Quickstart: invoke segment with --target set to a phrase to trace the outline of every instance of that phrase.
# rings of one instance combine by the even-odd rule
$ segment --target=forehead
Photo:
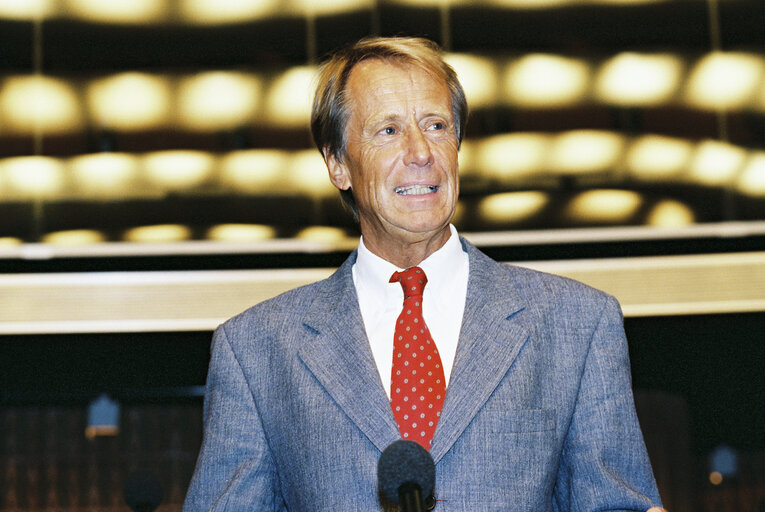
[[[347,94],[352,110],[370,108],[381,108],[386,104],[402,101],[431,104],[431,107],[437,105],[450,111],[451,107],[451,100],[445,80],[435,74],[418,65],[401,60],[368,59],[357,64],[352,69],[347,82]]]

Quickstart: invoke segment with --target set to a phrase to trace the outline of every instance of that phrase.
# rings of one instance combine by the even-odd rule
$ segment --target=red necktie
[[[397,320],[395,329],[391,386],[391,407],[403,439],[416,441],[428,451],[442,409],[446,388],[444,374],[439,353],[422,316],[422,293],[428,278],[420,267],[413,267],[402,272],[395,272],[389,282],[400,282],[404,292],[403,309]]]

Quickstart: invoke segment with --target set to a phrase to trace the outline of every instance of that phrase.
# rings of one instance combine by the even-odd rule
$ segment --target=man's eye
[[[431,125],[431,129],[437,130],[441,130],[445,129],[445,124],[441,122],[436,122]]]
[[[383,133],[386,135],[392,135],[396,133],[396,129],[393,127],[387,127],[383,129]]]

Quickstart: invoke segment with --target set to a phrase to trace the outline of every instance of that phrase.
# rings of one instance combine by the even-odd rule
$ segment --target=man
[[[331,277],[264,302],[223,324],[215,333],[206,394],[204,440],[184,510],[227,510],[370,511],[390,508],[378,492],[376,466],[383,449],[404,436],[429,449],[436,464],[435,510],[450,511],[567,511],[642,510],[660,503],[634,409],[621,314],[615,299],[576,282],[496,263],[460,237],[450,223],[458,198],[457,156],[467,113],[464,94],[452,69],[441,60],[436,45],[421,39],[379,38],[364,40],[334,55],[322,68],[312,115],[313,136],[326,162],[330,178],[358,217],[362,234],[359,247]]]

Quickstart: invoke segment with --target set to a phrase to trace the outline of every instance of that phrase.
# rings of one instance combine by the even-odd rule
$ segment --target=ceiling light
[[[553,140],[549,155],[548,166],[551,171],[558,174],[577,174],[602,172],[614,169],[619,161],[624,143],[623,136],[610,132],[590,130],[579,130],[565,133],[560,135]]]
[[[0,0],[0,18],[6,18],[22,20],[29,20],[42,19],[53,15],[55,11],[55,5],[54,0]]]
[[[277,13],[282,3],[278,0],[182,0],[179,7],[182,18],[193,23],[206,24],[237,23],[264,18]]]
[[[129,242],[152,243],[177,242],[190,239],[192,234],[190,228],[184,225],[172,224],[160,225],[144,226],[133,228],[125,232],[124,239]]]
[[[574,197],[566,207],[565,212],[567,218],[578,223],[623,223],[629,221],[637,212],[643,201],[641,195],[634,191],[597,189],[584,192]]]
[[[742,168],[748,153],[743,149],[728,143],[708,140],[699,144],[693,157],[690,168],[690,177],[696,182],[708,186],[723,186],[729,184]]]
[[[223,72],[202,73],[182,81],[179,87],[178,95],[180,123],[184,127],[196,130],[223,130],[236,128],[251,123],[259,104],[262,86],[260,80],[254,76],[241,73]]]
[[[106,238],[103,233],[93,230],[80,229],[82,230],[74,230],[60,231],[47,234],[41,238],[41,242],[48,244],[59,246],[77,246],[90,245],[104,242]]]
[[[307,240],[319,242],[340,242],[348,239],[348,234],[344,229],[335,227],[323,226],[312,226],[303,229],[297,233],[296,238],[304,240]]]
[[[169,82],[164,78],[142,73],[128,72],[93,81],[87,88],[88,104],[93,122],[99,127],[121,130],[142,130],[166,124],[170,112],[171,94]]]
[[[741,53],[732,53],[714,52],[700,61],[696,66],[688,79],[687,98],[688,103],[695,107],[713,110],[721,110],[741,108],[753,101],[758,87],[762,82],[765,71],[765,64],[760,56]]]
[[[260,241],[274,238],[276,235],[276,229],[270,226],[255,224],[224,224],[213,226],[207,233],[207,238],[213,240],[231,242],[247,242]]]
[[[9,185],[11,190],[19,193],[24,197],[50,197],[61,191],[64,185],[64,179],[65,173],[64,164],[58,159],[50,157],[36,156],[26,156],[5,159],[0,162],[0,175],[4,176],[4,181]]]
[[[168,0],[64,0],[64,11],[87,21],[109,23],[145,23],[162,21],[168,15]]]
[[[756,152],[750,159],[737,181],[737,189],[742,193],[749,196],[761,197],[765,197],[765,152]]]
[[[301,193],[312,196],[322,197],[326,197],[337,192],[337,190],[329,179],[328,172],[323,159],[318,151],[314,150],[304,150],[293,153],[287,164],[287,171],[286,176],[292,193]]]
[[[373,0],[322,0],[320,3],[315,0],[292,0],[293,7],[299,14],[323,15],[336,14],[340,13],[372,8],[374,4]],[[447,0],[441,0],[442,2]]]
[[[505,71],[503,80],[506,97],[511,104],[523,107],[536,108],[552,108],[572,105],[583,100],[588,90],[590,78],[589,64],[581,60],[551,55],[533,54],[521,58],[508,65]]]
[[[72,131],[80,127],[82,120],[80,102],[74,89],[64,81],[45,76],[32,75],[30,76],[15,76],[6,79],[0,91],[0,115],[6,128],[13,132],[30,134],[35,133],[59,133]]]
[[[546,158],[549,152],[550,144],[550,137],[542,134],[526,133],[518,133],[494,136],[486,139],[479,144],[478,149],[477,165],[483,176],[501,180],[507,180],[526,176],[544,171]]]
[[[276,78],[272,84],[268,93],[268,99],[266,103],[268,107],[267,114],[268,119],[277,126],[293,128],[298,127],[306,127],[309,121],[316,68],[307,66],[293,68]]]
[[[207,179],[213,170],[214,162],[213,156],[208,153],[197,151],[179,151],[165,151],[147,154],[143,160],[144,171],[151,182],[163,188],[174,190],[192,188],[201,184]]]
[[[471,108],[481,108],[491,106],[497,101],[497,85],[498,80],[496,67],[490,59],[466,54],[447,54],[444,60],[453,67],[465,92],[468,103]]]
[[[672,0],[593,0],[594,3],[608,4],[615,5],[640,5],[645,4],[666,2]]]
[[[478,148],[479,143],[467,139],[463,139],[458,154],[458,169],[460,176],[468,176],[476,173],[478,164],[477,162],[480,152]]]
[[[652,207],[646,218],[646,224],[655,227],[670,228],[687,226],[695,223],[695,215],[692,209],[687,205],[679,201],[673,200],[662,200]]]
[[[124,197],[132,192],[134,187],[134,182],[138,174],[138,158],[131,154],[119,153],[99,153],[75,157],[69,160],[69,167],[79,191],[91,195],[95,194],[100,197]]]
[[[623,53],[611,59],[603,65],[598,74],[595,87],[597,95],[601,101],[612,104],[626,106],[652,106],[664,103],[673,97],[679,85],[683,66],[679,58],[669,55],[648,55],[632,53]]]
[[[495,224],[504,224],[521,222],[535,216],[549,204],[549,197],[546,193],[538,191],[523,191],[494,194],[482,199],[478,205],[478,213],[483,220]]]
[[[646,135],[635,140],[629,148],[626,154],[626,166],[630,173],[642,179],[655,180],[670,178],[680,175],[686,170],[689,164],[694,146],[690,141],[655,135]]]
[[[276,187],[282,187],[284,182],[285,168],[288,156],[286,152],[277,150],[256,149],[231,152],[223,157],[220,162],[221,183],[237,191],[265,195],[274,194]]]
[[[542,9],[562,6],[567,5],[572,3],[572,0],[485,0],[487,4],[503,7],[521,9]]]

